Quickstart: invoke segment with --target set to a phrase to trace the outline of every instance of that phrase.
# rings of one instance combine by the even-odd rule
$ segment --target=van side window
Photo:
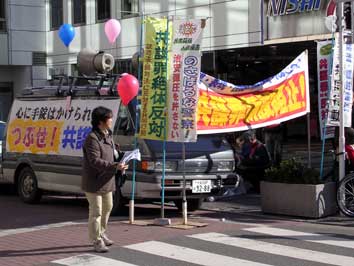
[[[134,135],[135,130],[132,118],[127,107],[122,104],[120,104],[116,123],[114,127],[114,135]]]

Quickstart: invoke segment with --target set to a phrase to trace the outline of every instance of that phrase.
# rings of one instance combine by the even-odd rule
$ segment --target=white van
[[[98,106],[104,106],[113,110],[114,120],[114,142],[119,143],[122,151],[134,149],[135,117],[136,113],[132,104],[125,108],[116,94],[114,86],[108,87],[97,85],[76,86],[73,83],[63,87],[61,81],[58,86],[25,89],[13,102],[7,125],[6,142],[3,146],[2,162],[3,174],[0,178],[0,182],[15,184],[20,198],[27,203],[34,203],[39,201],[43,192],[82,193],[80,188],[81,182],[82,145],[85,138],[91,129],[90,119],[92,110]],[[204,198],[222,193],[224,189],[233,188],[238,185],[238,176],[233,173],[234,167],[234,160],[232,148],[221,135],[198,136],[198,142],[186,144],[186,157],[185,168],[188,206],[191,211],[199,208]],[[137,163],[135,200],[153,201],[160,200],[161,190],[162,164],[162,142],[138,139],[138,146],[142,155],[142,161]],[[181,209],[182,189],[182,159],[181,152],[182,148],[180,143],[167,143],[165,193],[166,200],[174,201],[177,207]],[[122,187],[118,188],[114,198],[114,212],[125,204],[131,193],[131,165],[128,172],[128,179]],[[208,180],[203,187],[197,187],[200,180]]]

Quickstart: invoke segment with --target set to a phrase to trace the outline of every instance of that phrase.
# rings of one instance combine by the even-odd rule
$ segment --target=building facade
[[[331,38],[331,34],[325,26],[325,18],[328,14],[329,0],[177,0],[171,1],[159,0],[22,0],[0,0],[0,119],[5,121],[11,100],[18,91],[27,86],[40,86],[47,83],[53,74],[75,74],[78,52],[84,48],[102,50],[112,54],[116,60],[116,73],[131,72],[131,56],[139,50],[142,15],[161,17],[165,16],[181,18],[207,18],[207,23],[203,34],[202,49],[202,71],[236,84],[251,84],[275,74],[305,49],[309,50],[311,92],[316,94],[316,40]],[[119,19],[123,31],[112,46],[104,34],[104,23],[111,18]],[[58,28],[65,23],[73,24],[76,34],[69,47],[64,46],[58,36]]]
[[[0,120],[7,120],[7,115],[14,96],[18,91],[27,86],[45,82],[47,78],[46,67],[46,37],[47,33],[46,22],[46,8],[45,1],[36,0],[32,1],[0,0],[0,5]]]
[[[262,40],[261,1],[247,0],[230,1],[212,0],[178,0],[172,1],[130,0],[0,0],[0,116],[0,120],[6,120],[13,97],[23,88],[27,86],[40,86],[46,84],[53,74],[71,74],[75,73],[76,58],[79,51],[86,47],[111,53],[117,61],[115,72],[131,72],[130,57],[139,50],[142,15],[162,17],[167,16],[195,18],[207,18],[207,24],[203,39],[203,51],[210,51],[222,49],[260,45]],[[115,18],[120,21],[122,28],[121,33],[114,45],[109,44],[104,32],[104,23],[111,18]],[[74,39],[68,48],[63,45],[58,36],[58,29],[64,22],[74,25],[76,34]],[[213,62],[207,62],[213,67]]]
[[[279,71],[293,59],[304,50],[308,50],[309,58],[310,96],[311,106],[310,119],[311,128],[310,133],[315,139],[319,139],[320,135],[318,112],[317,49],[317,41],[321,40],[330,39],[334,36],[326,27],[326,17],[333,14],[333,1],[329,0],[313,0],[309,1],[305,0],[292,1],[286,0],[270,0],[265,2],[263,14],[264,18],[264,47],[269,56],[269,63],[264,63],[271,71],[266,74],[272,75]],[[297,138],[300,136],[306,138],[308,134],[306,117],[302,117],[286,123],[287,132],[286,133],[288,137],[293,137]]]
[[[75,25],[76,37],[68,48],[64,47],[58,38],[57,27],[52,27],[48,34],[48,66],[52,73],[66,72],[71,73],[70,66],[76,64],[76,54],[85,47],[110,52],[118,60],[117,71],[127,72],[128,62],[133,54],[139,50],[142,15],[160,17],[166,16],[184,18],[208,18],[203,38],[203,51],[210,51],[222,49],[260,45],[262,40],[261,15],[261,1],[247,0],[230,1],[210,0],[194,0],[158,1],[146,0],[140,1],[140,6],[138,0],[70,0],[65,2],[61,10],[63,15],[63,22]],[[104,22],[110,18],[116,18],[121,22],[122,32],[113,46],[108,42],[104,32]],[[76,22],[75,11],[80,7],[85,9],[77,14],[84,14],[83,20]],[[52,2],[63,3],[61,0]]]

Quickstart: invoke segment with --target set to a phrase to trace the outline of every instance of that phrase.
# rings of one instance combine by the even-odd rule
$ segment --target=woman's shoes
[[[109,251],[108,245],[109,246],[110,246],[114,244],[114,241],[110,240],[107,236],[107,235],[103,233],[101,236],[101,239],[94,241],[93,245],[94,247],[94,251],[100,253],[104,253]]]
[[[114,241],[110,240],[104,232],[103,234],[102,232],[101,237],[103,241],[106,246],[110,246],[114,244]]]
[[[94,247],[94,251],[98,253],[104,253],[109,251],[109,250],[105,244],[103,240],[104,239],[102,239],[94,241],[93,245]]]

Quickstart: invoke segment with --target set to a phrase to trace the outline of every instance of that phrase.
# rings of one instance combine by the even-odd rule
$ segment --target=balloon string
[[[140,49],[138,57],[138,79],[139,85],[141,84],[141,60],[140,60],[142,49],[143,36],[143,32],[144,28],[143,27],[144,15],[142,12],[141,16],[140,31],[140,40],[139,49]],[[139,101],[138,99],[134,102],[136,103],[135,108],[135,124],[134,145],[134,149],[136,149],[138,145],[137,137],[138,133],[138,118],[140,117],[139,108]],[[132,183],[131,200],[134,200],[135,193],[136,177],[136,160],[133,160],[133,172]],[[140,89],[141,85],[139,87],[138,96],[141,92]]]

